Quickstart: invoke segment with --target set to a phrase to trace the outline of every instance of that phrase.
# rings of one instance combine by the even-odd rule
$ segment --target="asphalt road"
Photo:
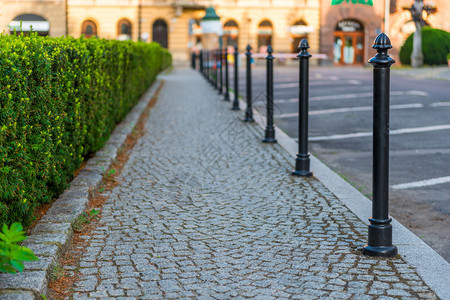
[[[394,217],[428,244],[450,263],[450,81],[440,80],[417,79],[391,75],[390,145],[390,213]],[[371,199],[372,187],[372,108],[373,104],[372,87],[372,68],[352,67],[310,67],[309,138],[309,151]],[[298,137],[298,65],[288,67],[275,65],[274,72],[275,124],[293,138]],[[257,65],[253,69],[253,106],[265,115],[266,70],[264,66]],[[240,69],[240,94],[245,97],[245,69]],[[233,68],[230,68],[230,88],[233,88]]]

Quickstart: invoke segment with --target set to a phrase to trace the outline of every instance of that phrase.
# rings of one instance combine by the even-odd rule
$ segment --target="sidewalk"
[[[306,179],[289,176],[295,158],[285,149],[293,146],[287,137],[278,132],[280,144],[262,144],[263,131],[259,124],[242,123],[243,112],[232,112],[230,102],[224,102],[198,72],[185,68],[175,68],[171,73],[159,77],[165,81],[157,103],[150,113],[145,134],[135,146],[118,180],[120,184],[113,189],[102,209],[100,223],[88,239],[89,245],[82,257],[78,269],[82,277],[75,287],[73,299],[87,299],[123,297],[145,299],[175,298],[214,299],[244,298],[271,299],[289,298],[304,299],[435,299],[449,299],[444,284],[449,281],[448,263],[441,268],[442,273],[419,275],[410,261],[423,259],[419,255],[407,261],[399,246],[400,256],[389,260],[362,256],[360,250],[367,241],[367,223],[349,209],[358,210],[361,204],[348,202],[351,197],[344,186],[328,188],[333,176],[313,157],[312,170],[316,177]]]

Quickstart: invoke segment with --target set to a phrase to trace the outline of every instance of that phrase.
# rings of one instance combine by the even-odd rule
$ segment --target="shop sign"
[[[362,27],[361,24],[355,21],[351,20],[343,20],[338,23],[336,27],[336,31],[351,32],[362,31]]]
[[[366,5],[373,6],[373,0],[332,0],[331,5],[337,5],[341,4],[345,2],[345,3],[362,4]]]

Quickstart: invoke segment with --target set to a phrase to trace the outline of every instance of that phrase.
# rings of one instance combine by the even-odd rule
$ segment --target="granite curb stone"
[[[150,88],[146,91],[137,104],[115,129],[103,148],[87,161],[86,165],[72,181],[69,188],[54,202],[52,206],[31,231],[31,235],[21,244],[33,250],[39,261],[25,263],[25,272],[16,274],[8,274],[0,273],[0,300],[19,299],[41,299],[41,295],[46,295],[49,277],[52,268],[58,260],[63,250],[70,240],[73,234],[72,226],[77,218],[87,209],[90,197],[94,196],[102,181],[104,173],[109,169],[112,163],[116,159],[119,149],[123,146],[128,135],[133,129],[142,113],[163,81],[157,78]]]

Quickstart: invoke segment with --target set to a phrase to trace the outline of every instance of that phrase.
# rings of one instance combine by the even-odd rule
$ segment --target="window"
[[[86,38],[89,38],[93,36],[96,37],[97,35],[97,25],[91,20],[87,20],[83,22],[82,27],[82,35],[83,33]]]
[[[121,19],[118,23],[118,40],[131,40],[132,28],[131,23],[129,20],[125,19]]]

